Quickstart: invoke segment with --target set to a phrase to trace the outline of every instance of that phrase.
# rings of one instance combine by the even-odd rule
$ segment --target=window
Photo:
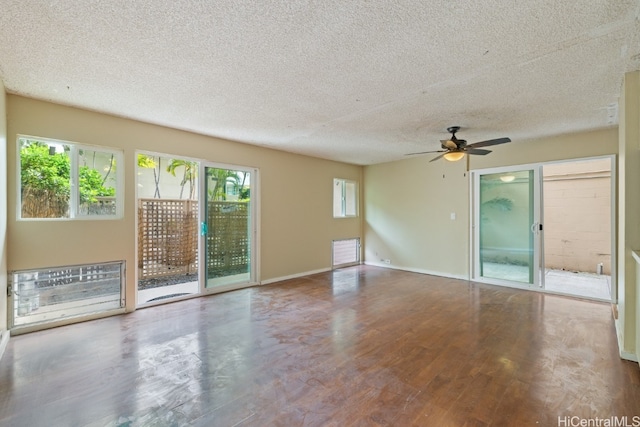
[[[357,216],[357,184],[356,182],[343,179],[334,179],[333,198],[333,213],[334,217],[353,217]]]
[[[113,218],[122,216],[121,191],[117,190],[122,181],[121,174],[122,153],[118,151],[38,138],[22,136],[18,138],[20,190],[20,219],[39,218]]]
[[[14,329],[53,322],[63,319],[120,309],[124,307],[124,261],[97,264],[46,268],[37,270],[16,271],[9,275],[10,313],[10,326]]]

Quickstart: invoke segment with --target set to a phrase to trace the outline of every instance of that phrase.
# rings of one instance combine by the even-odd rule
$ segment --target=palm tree
[[[226,200],[227,196],[226,191],[227,183],[232,182],[237,189],[240,179],[240,177],[236,171],[225,169],[207,168],[208,179],[210,183],[215,182],[214,188],[209,190],[209,195],[214,200]]]
[[[159,187],[160,177],[161,157],[158,156],[158,160],[157,164],[154,157],[150,157],[144,154],[138,154],[137,161],[138,167],[145,168],[152,168],[154,173],[154,179],[155,187],[154,198],[160,198],[160,191]]]
[[[171,173],[175,178],[176,174],[176,170],[180,167],[184,167],[183,176],[181,182],[180,199],[182,199],[184,188],[187,182],[189,185],[189,199],[194,199],[195,185],[196,180],[197,176],[197,163],[179,159],[171,159],[169,164],[166,169],[168,173]]]

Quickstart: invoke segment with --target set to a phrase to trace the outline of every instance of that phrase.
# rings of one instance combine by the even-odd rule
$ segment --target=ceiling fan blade
[[[443,148],[454,149],[458,148],[458,144],[452,139],[449,139],[445,140],[441,140],[441,145]]]
[[[429,151],[421,152],[411,153],[405,154],[405,156],[414,155],[426,154],[433,153],[439,153],[449,151],[447,150],[437,150],[433,151]]]
[[[506,143],[511,142],[511,138],[505,137],[507,138],[501,138],[483,141],[474,143],[467,146],[468,147],[475,148],[484,147],[502,144]]]
[[[486,155],[492,152],[491,150],[480,149],[472,148],[468,148],[464,150],[466,153],[474,155]]]
[[[441,158],[446,154],[446,152],[442,154],[438,156],[437,156],[431,160],[429,161],[432,162],[433,162],[440,159]]]

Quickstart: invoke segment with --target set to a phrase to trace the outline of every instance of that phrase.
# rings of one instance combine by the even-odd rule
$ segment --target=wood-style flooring
[[[0,363],[0,426],[511,426],[559,426],[559,420],[627,417],[628,424],[640,415],[640,369],[637,363],[620,360],[610,305],[606,304],[367,266],[359,266],[278,283],[138,310],[134,313],[13,337]]]

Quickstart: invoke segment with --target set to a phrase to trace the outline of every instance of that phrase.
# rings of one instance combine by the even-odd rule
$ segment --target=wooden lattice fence
[[[198,201],[191,200],[139,199],[138,212],[138,258],[139,280],[196,273],[198,266]],[[248,234],[249,218],[248,204],[243,202],[210,201],[208,206],[207,219],[209,231],[207,235],[207,277],[216,277],[241,273],[249,271],[249,258],[250,250]]]
[[[197,272],[197,232],[198,202],[191,200],[139,199],[138,212],[138,264],[140,280],[159,277],[193,273]]]
[[[209,202],[207,215],[209,231],[207,235],[207,277],[216,277],[249,272],[250,248],[250,243],[248,230],[249,224],[249,204],[244,202]]]

